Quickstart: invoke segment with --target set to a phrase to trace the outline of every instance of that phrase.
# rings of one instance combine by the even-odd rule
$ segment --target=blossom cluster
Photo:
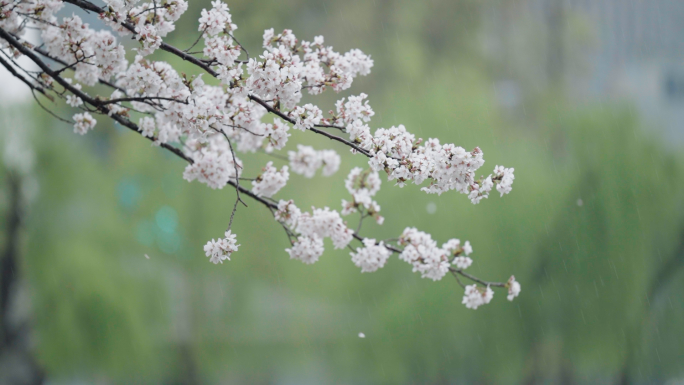
[[[490,303],[493,297],[494,293],[490,286],[482,287],[477,286],[476,284],[472,284],[465,287],[465,291],[464,296],[462,302],[467,308],[472,309],[476,309],[480,306]]]
[[[351,141],[370,154],[369,165],[376,172],[384,171],[390,180],[396,180],[396,184],[402,188],[409,180],[418,185],[430,179],[430,185],[421,189],[426,192],[439,194],[453,189],[468,196],[473,203],[478,203],[482,198],[486,198],[495,184],[502,196],[510,191],[514,179],[513,168],[496,167],[494,173],[485,178],[476,179],[476,172],[484,163],[482,150],[477,147],[470,152],[461,147],[451,144],[441,145],[438,139],[431,138],[426,141],[410,133],[403,125],[393,126],[388,129],[380,128],[373,135],[368,124],[374,112],[366,99],[368,95],[350,96],[346,103],[343,98],[336,103],[337,113],[330,111],[332,118],[321,120],[327,124],[340,124],[345,127]]]
[[[273,165],[273,162],[268,162],[264,168],[263,173],[256,178],[252,183],[253,187],[252,191],[258,196],[271,197],[285,186],[289,177],[288,166],[283,166],[279,172]]]
[[[366,238],[363,241],[364,248],[357,248],[356,252],[350,253],[352,257],[352,261],[356,266],[361,268],[361,273],[369,272],[373,272],[384,266],[388,259],[391,253],[384,245],[382,241],[376,243],[375,239]]]
[[[252,58],[234,36],[237,29],[227,5],[219,0],[211,1],[212,8],[202,10],[198,23],[199,36],[195,44],[204,46],[194,52],[179,50],[162,42],[188,7],[187,0],[105,0],[99,16],[116,34],[133,37],[138,46],[128,62],[124,45],[108,30],[94,30],[75,13],[60,19],[55,15],[65,6],[62,0],[0,0],[0,29],[22,40],[27,27],[40,29],[42,54],[64,67],[49,74],[44,73],[31,79],[79,111],[72,115],[75,133],[83,135],[95,128],[97,121],[90,113],[109,116],[189,161],[182,178],[220,189],[230,184],[268,206],[289,237],[292,246],[286,250],[290,257],[308,264],[316,262],[324,252],[327,237],[335,249],[351,247],[352,262],[364,272],[373,272],[384,266],[394,252],[424,278],[440,281],[447,273],[460,274],[472,264],[470,242],[453,238],[439,247],[429,234],[408,226],[396,241],[365,238],[349,228],[342,217],[359,212],[358,233],[364,218],[372,218],[381,226],[384,220],[375,197],[381,186],[381,173],[401,187],[412,181],[425,192],[440,194],[452,190],[465,194],[475,204],[488,197],[494,187],[502,196],[511,192],[515,169],[498,166],[487,176],[476,176],[485,161],[479,146],[469,151],[453,144],[417,137],[402,125],[371,130],[369,123],[375,114],[365,93],[339,99],[327,115],[314,103],[301,104],[304,89],[317,96],[329,88],[338,93],[349,88],[356,77],[368,75],[375,62],[357,48],[341,54],[326,44],[322,35],[307,41],[298,39],[291,30],[263,32],[262,54]],[[287,184],[290,172],[312,179],[320,168],[322,176],[331,176],[340,169],[342,159],[335,150],[319,150],[299,144],[285,156],[272,153],[286,149],[293,128],[305,134],[318,133],[347,145],[352,153],[368,156],[368,168],[353,167],[343,184],[352,198],[343,201],[339,212],[326,207],[303,212],[290,200],[272,200]],[[241,185],[243,162],[236,153],[264,152],[289,162],[279,168],[271,161],[251,181],[251,191]],[[229,226],[224,238],[208,241],[203,250],[215,265],[229,259],[239,246]],[[176,55],[205,71],[201,74],[185,75],[166,62],[149,59],[151,54],[160,49]],[[472,309],[490,302],[494,293],[488,284],[466,286],[463,304]],[[0,38],[0,49],[8,48],[16,58],[25,47],[38,50],[27,42],[14,43]],[[513,276],[504,284],[510,301],[520,294],[520,285]],[[107,95],[89,96],[98,81],[113,90]],[[356,238],[363,245],[355,248],[349,244]],[[340,137],[323,129],[340,131]],[[64,89],[53,88],[55,79]],[[219,80],[204,82],[209,75]]]
[[[290,64],[288,71],[281,71],[281,78],[273,78],[273,84],[277,84],[277,80],[290,81],[307,87],[310,94],[321,94],[328,86],[337,92],[347,89],[351,86],[353,79],[359,75],[368,75],[373,65],[373,60],[358,49],[354,49],[344,54],[337,53],[329,46],[325,47],[323,35],[314,38],[313,42],[303,41],[299,42],[291,30],[285,30],[277,35],[272,28],[264,32],[263,39],[264,53],[261,58],[265,61],[264,66],[269,66],[268,60],[274,60],[278,65]]]
[[[352,196],[352,201],[342,200],[342,215],[348,215],[357,211],[363,216],[373,217],[380,226],[384,222],[384,218],[379,214],[380,210],[380,205],[371,198],[380,190],[381,180],[377,172],[370,170],[366,170],[356,167],[351,170],[345,181],[345,187]]]
[[[140,43],[139,54],[145,56],[151,54],[161,46],[163,38],[175,29],[175,23],[188,8],[188,2],[184,0],[165,0],[157,2],[144,2],[138,6],[139,0],[103,0],[107,6],[106,11],[99,16],[123,36],[132,32],[119,23],[124,22],[133,28],[135,39]]]
[[[229,260],[232,253],[237,251],[240,245],[236,245],[236,235],[229,230],[225,231],[225,237],[217,240],[211,239],[204,247],[205,255],[210,258],[210,262],[216,264],[223,263],[224,260]]]
[[[203,183],[214,189],[221,189],[226,186],[229,181],[234,181],[240,177],[243,168],[242,163],[231,151],[228,142],[222,140],[219,135],[213,135],[208,142],[204,143],[197,141],[190,141],[186,142],[187,152],[191,154],[194,162],[186,167],[183,178],[189,181],[197,180]]]
[[[520,283],[516,281],[514,276],[511,276],[509,280],[507,282],[505,286],[508,290],[508,294],[507,298],[510,302],[511,301],[520,294],[521,291],[521,287]]]
[[[413,228],[406,228],[399,239],[399,243],[405,247],[399,256],[400,259],[411,264],[414,272],[420,272],[423,278],[429,278],[435,281],[442,279],[449,271],[450,263],[448,257],[448,249],[437,247],[437,242],[432,239],[431,235]]]
[[[39,0],[27,1],[5,0],[0,0],[0,28],[16,36],[20,36],[25,32],[26,28],[32,26],[26,19],[33,20],[31,19],[41,20],[48,24],[55,24],[57,21],[55,14],[62,9],[64,5],[61,0]],[[11,45],[4,40],[0,38],[0,49],[11,48]]]
[[[336,113],[330,112],[333,117],[327,120],[332,124],[340,124],[345,127],[355,123],[355,122],[366,123],[375,115],[375,113],[369,104],[368,100],[364,100],[369,96],[362,92],[359,96],[348,96],[346,103],[344,98],[338,100],[335,105],[336,107]]]
[[[126,70],[128,64],[125,58],[125,49],[110,32],[102,30],[95,31],[78,16],[73,16],[64,18],[59,27],[49,25],[42,31],[41,36],[47,50],[52,55],[59,58],[66,58],[69,63],[74,63],[74,78],[78,81],[90,86],[94,85],[98,80],[108,78],[115,74]]]
[[[75,124],[74,127],[74,132],[81,135],[85,135],[88,131],[93,129],[96,124],[96,120],[87,112],[74,115]]]
[[[291,111],[290,115],[295,121],[294,128],[299,130],[304,131],[311,128],[320,123],[322,116],[322,111],[318,107],[310,103],[303,106],[297,106]]]
[[[465,286],[465,292],[462,302],[468,309],[476,309],[481,306],[490,303],[494,295],[494,292],[489,285],[482,287],[476,286],[476,284]],[[520,283],[516,281],[514,276],[511,276],[504,286],[508,290],[507,300],[511,301],[520,294],[521,288]]]
[[[298,259],[305,263],[310,264],[316,262],[324,251],[323,238],[330,238],[335,249],[341,249],[347,246],[353,239],[353,231],[347,227],[337,211],[331,210],[326,207],[322,209],[312,208],[312,213],[302,213],[292,200],[288,201],[281,200],[278,205],[278,209],[275,214],[276,219],[290,228],[292,232],[296,234],[297,240],[293,244],[292,248],[286,249],[292,259]]]
[[[469,241],[466,241],[462,246],[459,239],[452,239],[443,245],[443,249],[447,251],[449,256],[452,257],[452,265],[455,265],[459,270],[463,270],[469,267],[473,262],[469,256],[473,251],[472,247]]]
[[[308,178],[312,178],[315,174],[317,170],[322,168],[322,175],[326,176],[330,176],[337,172],[341,163],[341,157],[333,150],[326,150],[318,151],[309,146],[297,145],[298,151],[289,151],[288,156],[291,168],[294,173],[302,175]]]

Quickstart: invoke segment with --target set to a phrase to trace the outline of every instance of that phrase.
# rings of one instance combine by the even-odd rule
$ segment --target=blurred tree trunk
[[[6,231],[6,244],[0,262],[0,350],[4,350],[7,346],[11,345],[13,337],[12,333],[10,329],[8,317],[11,291],[16,279],[16,257],[18,246],[18,236],[20,224],[19,187],[18,178],[9,173],[8,178],[9,207],[6,216],[7,220]]]
[[[15,384],[43,384],[45,375],[30,351],[30,320],[15,316],[13,312],[17,305],[19,289],[19,280],[17,272],[19,252],[20,232],[22,223],[21,180],[19,176],[9,173],[7,179],[9,203],[6,215],[7,224],[5,229],[6,237],[5,245],[0,260],[0,383]]]
[[[187,385],[200,384],[201,381],[198,375],[197,367],[193,353],[192,348],[188,342],[183,342],[179,347],[179,368],[178,377],[175,381],[176,384],[181,385]]]

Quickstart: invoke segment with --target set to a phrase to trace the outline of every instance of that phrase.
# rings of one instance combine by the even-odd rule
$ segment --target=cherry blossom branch
[[[265,205],[284,229],[292,247],[286,250],[292,258],[307,263],[315,263],[324,251],[323,238],[330,238],[335,249],[350,248],[353,263],[366,273],[383,267],[389,256],[395,253],[423,277],[438,280],[450,272],[466,291],[462,302],[472,309],[490,302],[493,295],[492,287],[506,287],[509,301],[520,293],[520,286],[512,276],[507,283],[487,282],[463,271],[472,264],[470,244],[453,238],[440,247],[429,234],[407,227],[394,245],[361,236],[359,232],[365,218],[372,217],[379,225],[384,221],[378,204],[372,198],[380,188],[379,171],[401,186],[410,181],[418,185],[429,179],[430,185],[421,189],[428,193],[441,193],[451,190],[466,194],[474,204],[486,198],[494,187],[503,195],[511,191],[514,170],[498,166],[491,175],[476,180],[475,173],[484,163],[482,152],[478,147],[469,152],[452,144],[441,145],[437,139],[418,139],[403,126],[379,129],[372,135],[367,123],[374,114],[363,94],[340,99],[328,120],[314,104],[299,105],[303,89],[316,96],[328,87],[338,92],[348,88],[355,76],[369,74],[373,61],[359,50],[352,50],[342,55],[323,45],[323,37],[316,37],[313,42],[298,41],[289,29],[277,35],[271,29],[264,32],[264,54],[255,60],[232,33],[236,28],[226,5],[217,0],[210,11],[202,10],[199,30],[205,43],[203,60],[167,44],[162,39],[187,7],[186,0],[169,0],[158,6],[156,0],[135,5],[125,1],[104,0],[108,8],[101,8],[86,0],[69,0],[65,2],[95,13],[116,31],[132,33],[141,46],[133,64],[125,62],[125,50],[108,31],[94,32],[77,16],[67,17],[59,24],[55,14],[63,4],[57,0],[45,5],[24,4],[21,8],[2,9],[4,19],[0,21],[0,47],[9,46],[14,54],[26,55],[43,72],[27,84],[53,93],[84,112],[73,116],[75,133],[84,134],[95,127],[96,121],[88,112],[106,115],[185,160],[188,164],[182,177],[189,181],[197,180],[215,189],[230,185],[236,189],[236,198],[224,238],[209,241],[203,249],[212,263],[223,263],[239,246],[231,229],[237,208],[244,193]],[[289,124],[295,129],[313,132],[343,144],[369,158],[369,170],[353,169],[344,184],[353,199],[342,202],[342,216],[358,211],[360,217],[356,232],[350,229],[337,211],[324,208],[302,213],[292,200],[275,202],[271,197],[287,184],[290,169],[284,165],[279,171],[270,161],[252,181],[252,190],[240,186],[242,164],[235,152],[264,152],[281,159],[274,151],[283,149],[289,137]],[[330,176],[339,169],[341,158],[332,150],[319,151],[300,145],[286,157],[292,171],[310,178],[321,168],[323,176]],[[167,63],[144,59],[158,48],[191,63],[221,81],[221,86],[207,86],[199,76],[181,76]],[[43,31],[45,49],[23,42],[17,35],[32,21]],[[75,80],[88,86],[100,82],[115,90],[109,98],[88,95]],[[34,51],[62,65],[60,70],[51,69]],[[138,125],[130,121],[130,110],[143,114]],[[348,139],[326,132],[324,128],[333,128],[349,135]],[[74,80],[60,76],[67,69],[74,70]],[[272,124],[260,120],[267,114],[274,115]],[[352,248],[349,243],[356,238],[363,247]],[[475,284],[464,286],[459,277],[470,279]],[[241,52],[245,53],[247,61],[237,60]],[[56,91],[53,80],[64,89]],[[122,106],[123,101],[131,103],[131,108]],[[116,74],[116,83],[108,82]],[[168,143],[180,143],[181,149]]]
[[[338,136],[333,135],[321,130],[312,127],[310,130],[316,133],[327,137],[332,140],[342,143],[367,156],[367,157],[371,157],[372,155],[362,148],[351,142],[345,139]],[[254,95],[250,95],[249,98],[257,103],[263,107],[269,112],[283,119],[292,124],[296,124],[296,122],[290,117],[278,110],[277,110],[264,101]],[[315,125],[314,127],[319,127],[319,125]]]
[[[35,47],[34,50],[43,56],[64,66],[69,66],[66,62],[58,58],[52,56],[46,51],[40,47]],[[98,81],[101,84],[107,86],[111,88],[119,91],[125,94],[125,89],[121,88],[110,82],[104,79],[99,78]]]
[[[213,77],[218,78],[219,74],[215,71],[206,63],[183,51],[162,41],[160,48],[161,49],[195,65],[202,69]],[[353,143],[345,139],[311,127],[311,131],[329,138],[344,144],[352,148],[362,154],[371,157],[371,154]],[[280,111],[274,108],[260,98],[254,95],[248,97],[268,110],[267,111],[276,115],[292,124],[296,124],[294,120]],[[64,0],[64,2],[73,4],[87,11],[91,11],[100,14],[106,11],[96,5],[84,0]],[[135,28],[129,23],[122,21],[119,23],[132,33],[136,33]],[[319,125],[317,124],[313,127],[334,127],[339,129],[343,129],[342,127],[329,125]]]

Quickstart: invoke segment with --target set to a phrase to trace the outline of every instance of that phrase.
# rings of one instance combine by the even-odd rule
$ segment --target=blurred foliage
[[[82,138],[44,113],[35,113],[37,168],[40,192],[27,217],[21,269],[31,288],[39,360],[53,380],[113,383],[189,383],[300,384],[337,383],[601,383],[662,381],[683,374],[684,314],[681,262],[684,258],[684,164],[679,154],[667,153],[652,132],[647,133],[629,104],[575,107],[553,92],[525,102],[525,118],[515,117],[498,107],[486,63],[476,51],[478,1],[439,2],[383,1],[319,2],[303,1],[230,2],[242,43],[258,48],[263,28],[291,28],[305,40],[322,33],[341,52],[357,46],[377,59],[373,74],[356,82],[349,93],[367,92],[376,114],[372,127],[404,124],[417,135],[484,149],[488,170],[498,163],[517,169],[513,193],[501,199],[494,195],[476,206],[459,194],[425,195],[415,185],[400,189],[385,181],[378,198],[386,218],[385,225],[364,224],[365,234],[381,239],[395,237],[407,226],[419,227],[441,242],[453,237],[471,240],[475,250],[473,271],[487,280],[505,280],[512,272],[523,285],[521,297],[509,303],[499,291],[491,304],[473,312],[461,305],[462,289],[449,277],[435,283],[411,273],[409,265],[393,257],[384,269],[361,275],[346,251],[329,248],[319,262],[309,266],[287,259],[287,237],[266,210],[253,201],[237,212],[234,230],[242,247],[227,264],[212,266],[203,255],[202,244],[223,234],[235,194],[230,188],[215,191],[181,179],[183,163],[124,128],[102,120],[95,131]],[[341,176],[366,162],[324,138],[293,131],[293,142],[303,141],[319,148],[336,148],[345,157],[337,177],[308,180],[296,175],[278,197],[294,197],[299,207],[337,207],[346,194]],[[209,1],[197,1],[182,19],[173,38],[180,48],[192,44],[196,18]],[[247,175],[254,175],[270,157],[244,154]],[[329,93],[318,104],[326,111],[340,95]],[[438,208],[433,215],[426,208],[430,203]]]

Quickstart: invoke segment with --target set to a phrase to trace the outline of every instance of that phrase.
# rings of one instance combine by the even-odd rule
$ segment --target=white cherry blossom
[[[508,293],[507,298],[509,301],[513,301],[513,299],[519,295],[521,290],[521,286],[519,282],[516,281],[514,276],[511,276],[507,282],[506,285],[507,290],[508,288]]]
[[[349,253],[352,257],[352,261],[356,266],[361,268],[361,273],[369,272],[373,272],[384,266],[388,259],[391,253],[384,245],[382,241],[377,244],[375,240],[367,238],[363,240],[364,248],[357,248],[355,252]]]
[[[84,136],[88,131],[93,129],[97,122],[87,111],[83,113],[75,114],[73,118],[75,122],[74,127],[74,132]]]
[[[474,284],[465,287],[465,291],[462,303],[466,305],[467,308],[472,309],[476,309],[481,306],[487,304],[492,300],[494,293],[492,289],[488,285],[485,289]]]
[[[291,248],[286,249],[286,251],[290,256],[291,259],[297,259],[307,264],[315,263],[324,252],[323,241],[321,238],[316,235],[304,236],[298,238]]]
[[[225,237],[217,240],[211,239],[204,247],[205,255],[210,258],[210,262],[217,264],[222,263],[226,260],[229,260],[232,253],[237,251],[240,245],[236,245],[236,235],[229,230],[225,231]]]
[[[273,165],[273,162],[268,162],[266,166],[264,167],[263,172],[256,180],[252,181],[253,188],[252,191],[258,196],[271,197],[285,186],[289,177],[288,166],[283,166],[279,172]]]

